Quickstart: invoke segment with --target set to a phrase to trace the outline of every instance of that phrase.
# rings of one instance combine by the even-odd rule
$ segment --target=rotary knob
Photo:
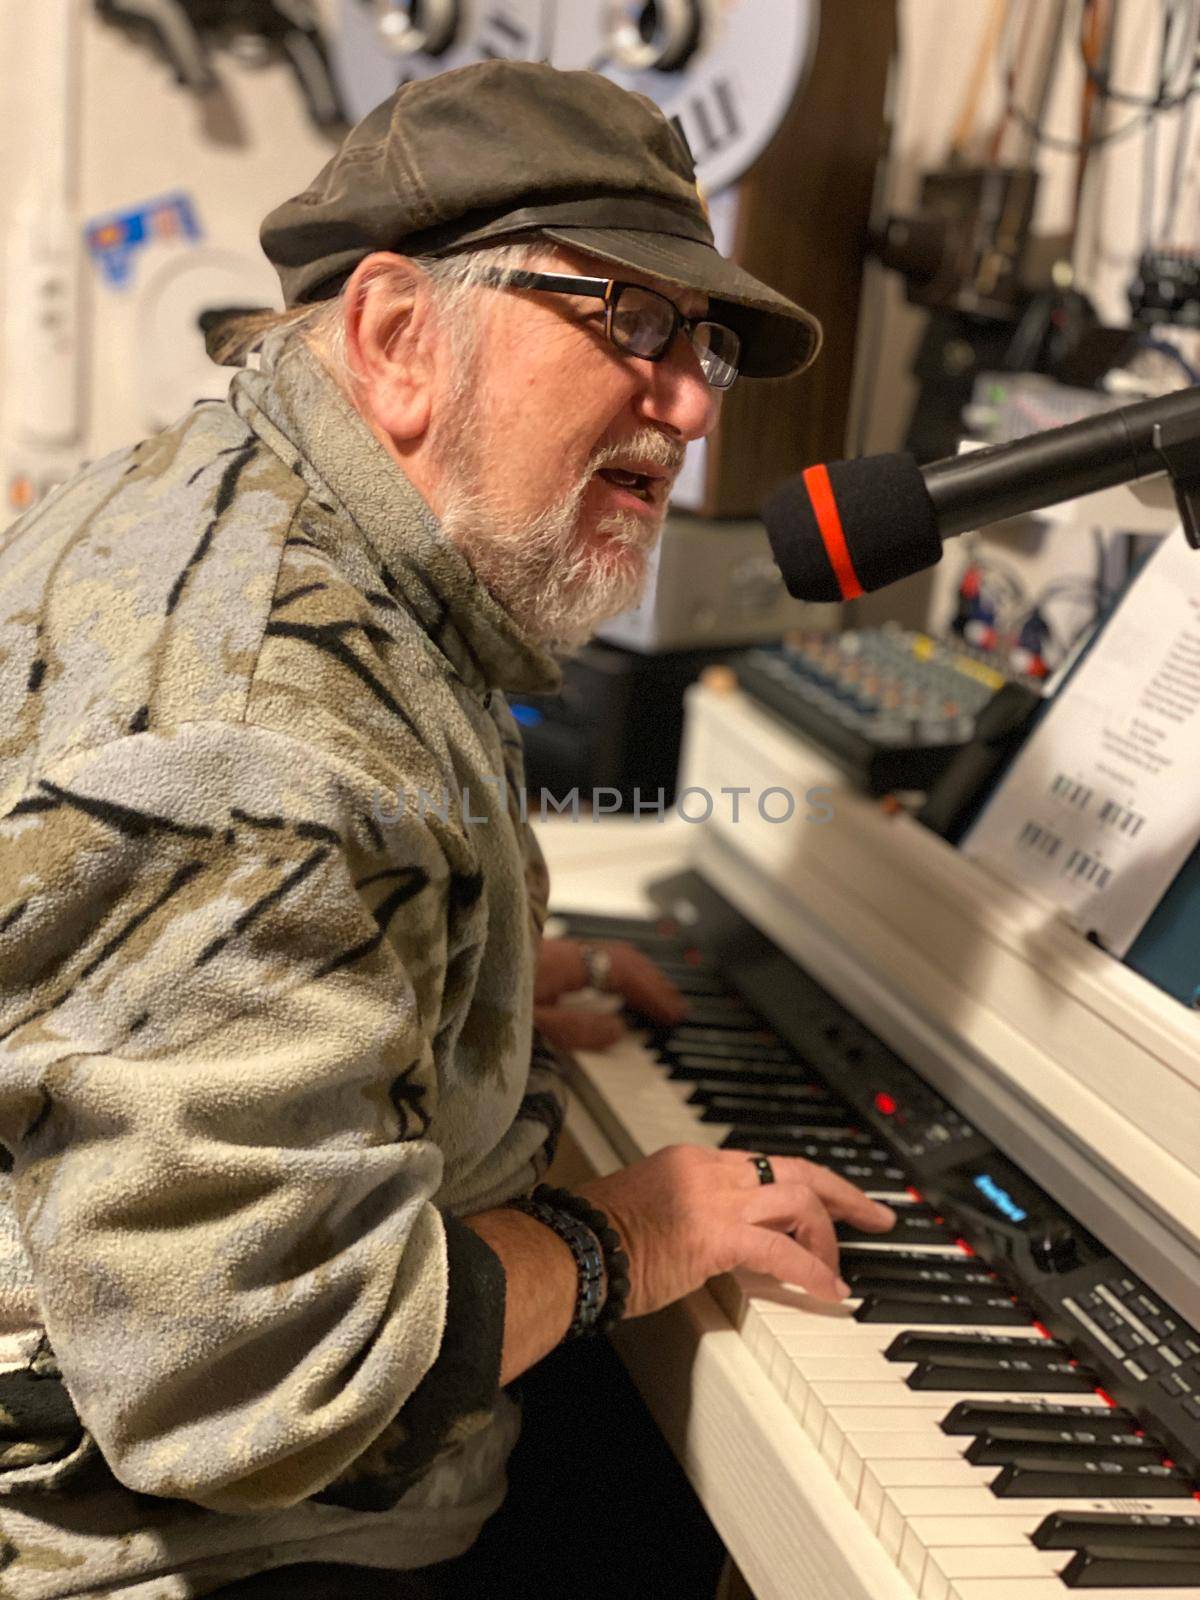
[[[398,57],[420,53],[435,57],[443,53],[457,40],[460,22],[460,0],[373,0],[379,37],[388,51]]]
[[[702,6],[699,0],[613,0],[609,8],[610,45],[614,62],[631,71],[677,71],[698,51],[702,32]]]
[[[1035,1265],[1043,1272],[1061,1274],[1071,1271],[1080,1264],[1078,1241],[1068,1228],[1058,1225],[1048,1225],[1035,1231],[1031,1245],[1031,1255]]]

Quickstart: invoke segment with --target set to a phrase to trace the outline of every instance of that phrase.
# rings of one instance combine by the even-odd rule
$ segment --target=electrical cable
[[[1187,7],[1187,18],[1177,32],[1181,43],[1177,48],[1178,60],[1169,66],[1165,59],[1174,20],[1185,16],[1178,0],[1161,0],[1164,16],[1163,51],[1160,55],[1159,86],[1152,98],[1115,88],[1110,81],[1109,74],[1101,72],[1085,59],[1085,70],[1105,98],[1119,104],[1153,112],[1173,109],[1184,104],[1200,87],[1196,69],[1196,16],[1192,0],[1183,0]],[[1170,88],[1172,79],[1183,76],[1186,68],[1186,87]]]
[[[1147,334],[1138,340],[1136,348],[1160,355],[1174,363],[1186,377],[1190,384],[1200,384],[1200,369],[1193,365],[1179,349],[1167,340]]]
[[[1139,107],[1138,111],[1118,126],[1096,135],[1088,142],[1087,149],[1115,143],[1141,128],[1158,113],[1185,105],[1200,89],[1200,76],[1196,71],[1194,41],[1191,28],[1192,6],[1189,0],[1188,23],[1180,32],[1185,44],[1179,51],[1179,62],[1160,75],[1157,91],[1152,98],[1134,95],[1112,87],[1107,73],[1101,72],[1084,57],[1084,70],[1096,85],[1104,100]],[[1002,78],[1005,85],[1004,117],[1013,119],[1038,147],[1068,154],[1081,154],[1085,147],[1084,141],[1053,135],[1014,102],[1014,66],[1009,41],[1007,59],[1003,62]],[[1179,71],[1182,64],[1188,67],[1187,86],[1176,91],[1170,87],[1170,81]],[[1178,15],[1177,0],[1162,0],[1165,22]]]

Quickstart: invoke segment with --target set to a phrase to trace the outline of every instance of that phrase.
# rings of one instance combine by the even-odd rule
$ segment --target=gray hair
[[[301,340],[319,359],[347,397],[352,394],[357,377],[345,341],[346,288],[327,300],[282,311],[268,310],[231,314],[205,335],[208,354],[218,365],[240,365],[268,336],[283,331],[286,340]],[[546,242],[528,238],[444,257],[412,257],[407,259],[430,280],[435,308],[449,335],[459,371],[473,346],[475,290],[496,272],[513,272],[530,265],[547,249]],[[414,277],[404,262],[382,259],[373,265],[357,287],[361,296],[369,283],[388,279],[398,295],[406,292]]]

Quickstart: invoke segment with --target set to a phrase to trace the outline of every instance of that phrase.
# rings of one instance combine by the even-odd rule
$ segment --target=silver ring
[[[772,1184],[776,1181],[772,1165],[767,1157],[759,1155],[749,1157],[755,1169],[759,1183],[763,1185]]]
[[[589,986],[595,990],[606,993],[610,987],[612,964],[612,955],[606,948],[590,944],[582,944],[580,948]]]

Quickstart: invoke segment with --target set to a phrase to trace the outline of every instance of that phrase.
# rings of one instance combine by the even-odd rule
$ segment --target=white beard
[[[478,421],[469,402],[459,410],[454,436],[437,445],[445,473],[441,525],[445,536],[461,550],[482,582],[528,636],[557,653],[570,653],[587,640],[600,622],[637,604],[646,583],[649,556],[662,527],[632,512],[617,512],[597,524],[598,539],[586,542],[580,537],[579,524],[585,494],[596,470],[619,455],[644,459],[678,471],[683,448],[654,427],[642,429],[621,448],[597,451],[576,484],[555,503],[520,524],[507,520],[491,500],[484,485],[478,445]]]

